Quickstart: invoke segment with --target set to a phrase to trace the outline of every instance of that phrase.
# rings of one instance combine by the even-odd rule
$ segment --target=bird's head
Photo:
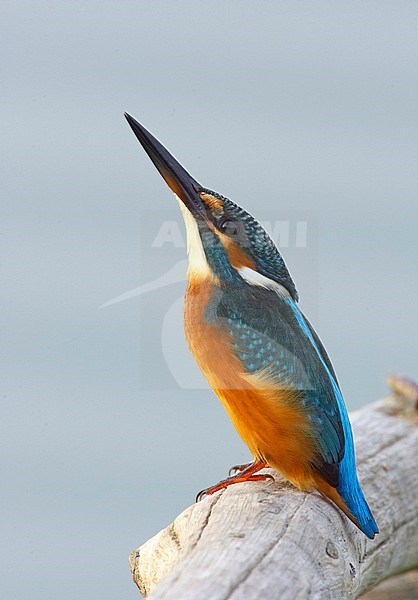
[[[298,296],[294,283],[280,254],[271,238],[256,220],[243,209],[227,198],[200,185],[150,133],[132,117],[125,113],[126,118],[137,138],[166,182],[177,198],[186,224],[189,258],[189,276],[194,278],[211,277],[221,284],[238,284],[247,283],[275,289],[297,301]]]

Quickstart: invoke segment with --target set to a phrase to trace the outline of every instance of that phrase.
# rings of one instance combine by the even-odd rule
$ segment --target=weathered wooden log
[[[418,472],[417,465],[418,433],[416,404],[418,395],[415,385],[393,377],[390,382],[393,392],[392,397],[367,406],[351,415],[356,446],[359,479],[381,530],[374,541],[369,540],[336,508],[316,493],[299,492],[274,472],[275,482],[237,484],[219,492],[188,508],[170,525],[131,554],[130,562],[133,578],[143,595],[152,594],[152,600],[241,600],[284,600],[325,599],[338,600],[356,598],[386,578],[418,566]]]

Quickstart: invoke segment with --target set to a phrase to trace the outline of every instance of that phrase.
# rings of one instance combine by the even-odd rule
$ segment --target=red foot
[[[201,491],[196,498],[196,502],[199,502],[204,497],[212,494],[219,490],[224,489],[234,484],[243,482],[254,481],[275,480],[270,474],[260,474],[256,475],[257,471],[268,466],[265,462],[254,462],[247,465],[238,465],[229,471],[238,470],[236,474],[221,481],[217,484]]]

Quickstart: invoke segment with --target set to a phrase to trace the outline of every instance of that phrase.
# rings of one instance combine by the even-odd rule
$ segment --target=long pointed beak
[[[206,210],[200,198],[199,193],[203,188],[180,164],[164,147],[158,140],[154,137],[138,122],[129,114],[125,113],[125,117],[138,140],[171,190],[180,198],[195,217],[200,213],[201,217],[206,215]]]

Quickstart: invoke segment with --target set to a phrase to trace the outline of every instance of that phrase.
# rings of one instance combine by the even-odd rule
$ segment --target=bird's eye
[[[232,236],[237,234],[239,229],[238,224],[235,220],[229,218],[225,218],[219,221],[218,227],[221,232],[229,236]]]

